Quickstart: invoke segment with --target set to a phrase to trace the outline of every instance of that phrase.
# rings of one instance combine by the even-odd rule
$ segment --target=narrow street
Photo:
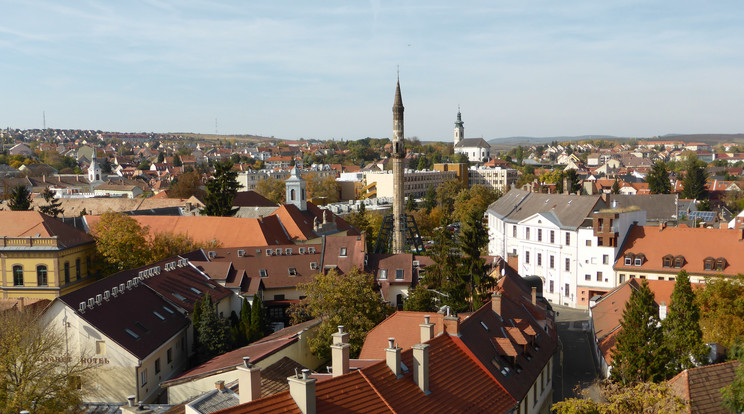
[[[556,315],[556,320],[558,328],[559,342],[559,348],[554,358],[553,385],[553,401],[556,402],[576,396],[574,390],[577,385],[586,386],[595,380],[599,375],[593,349],[588,332],[588,311],[584,309],[575,309],[557,305],[552,305]]]

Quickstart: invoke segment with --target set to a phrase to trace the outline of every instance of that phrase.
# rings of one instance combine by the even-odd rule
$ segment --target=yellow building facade
[[[46,299],[53,299],[92,283],[94,279],[92,267],[95,253],[95,243],[93,238],[85,232],[54,218],[32,211],[2,211],[0,215],[0,291],[3,298],[18,298],[22,297]]]

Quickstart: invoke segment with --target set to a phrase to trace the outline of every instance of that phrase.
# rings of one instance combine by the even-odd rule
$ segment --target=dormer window
[[[667,268],[672,267],[673,263],[673,256],[669,255],[663,257],[663,267]]]
[[[267,277],[267,270],[265,269],[260,269],[259,272],[260,277],[263,278]]]
[[[290,267],[289,269],[288,267],[289,276],[295,276],[297,275],[296,268],[292,267]]]
[[[684,257],[680,255],[681,256],[676,256],[674,260],[674,267],[677,268],[681,268],[684,266],[685,262],[685,261]]]
[[[387,269],[380,269],[379,272],[379,279],[384,280],[388,279],[387,278]]]
[[[726,259],[722,257],[719,257],[716,261],[716,270],[719,271],[723,271],[726,266]]]
[[[704,270],[709,271],[715,270],[714,269],[715,263],[715,259],[711,257],[706,257],[708,258],[704,259]]]
[[[404,278],[404,270],[402,269],[396,269],[396,274],[395,279],[398,280],[403,280]]]
[[[633,264],[634,255],[631,253],[625,255],[624,264],[627,266],[632,266]]]
[[[646,257],[642,254],[639,254],[635,256],[634,261],[634,265],[637,266],[642,266],[644,262],[645,258]]]
[[[340,250],[339,256],[342,257],[346,257],[347,255],[347,248],[345,247],[341,247]]]

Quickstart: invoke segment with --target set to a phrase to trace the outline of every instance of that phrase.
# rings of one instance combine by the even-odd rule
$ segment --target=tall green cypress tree
[[[251,330],[250,328],[251,341],[255,341],[264,337],[266,332],[267,326],[266,328],[265,312],[262,301],[260,296],[256,295],[254,298],[253,304],[251,308],[251,318],[250,322]]]
[[[205,361],[213,357],[221,354],[229,350],[229,342],[228,329],[223,320],[221,320],[215,311],[213,303],[209,294],[207,294],[202,302],[199,324],[199,342],[198,353],[201,361]]]
[[[654,293],[649,289],[647,281],[643,280],[640,287],[634,289],[625,307],[621,324],[622,331],[618,334],[615,348],[613,352],[613,365],[611,373],[613,379],[625,385],[634,383],[651,381],[658,382],[664,378],[664,368],[666,364],[666,352],[662,347],[662,331],[659,325],[658,310],[654,300]]]
[[[700,310],[691,287],[689,277],[686,271],[682,270],[677,276],[675,286],[671,298],[666,319],[662,323],[664,338],[664,345],[668,349],[670,358],[668,369],[668,376],[671,377],[684,370],[698,365],[707,363],[707,356],[708,350],[703,341],[699,322],[700,318]]]
[[[240,340],[240,344],[247,344],[250,340],[251,316],[251,306],[247,299],[244,296],[240,314],[239,328],[239,332],[241,336]]]

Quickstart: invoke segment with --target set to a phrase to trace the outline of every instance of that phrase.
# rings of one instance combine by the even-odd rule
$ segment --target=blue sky
[[[467,137],[550,136],[596,134],[645,137],[668,133],[742,133],[744,97],[744,1],[459,1],[250,1],[218,2],[191,0],[74,1],[0,0],[0,127],[41,128],[44,110],[48,127],[143,132],[249,133],[286,138],[352,139],[391,136],[393,95],[398,64],[406,116],[405,135],[427,140],[451,140],[458,104],[462,107]]]

